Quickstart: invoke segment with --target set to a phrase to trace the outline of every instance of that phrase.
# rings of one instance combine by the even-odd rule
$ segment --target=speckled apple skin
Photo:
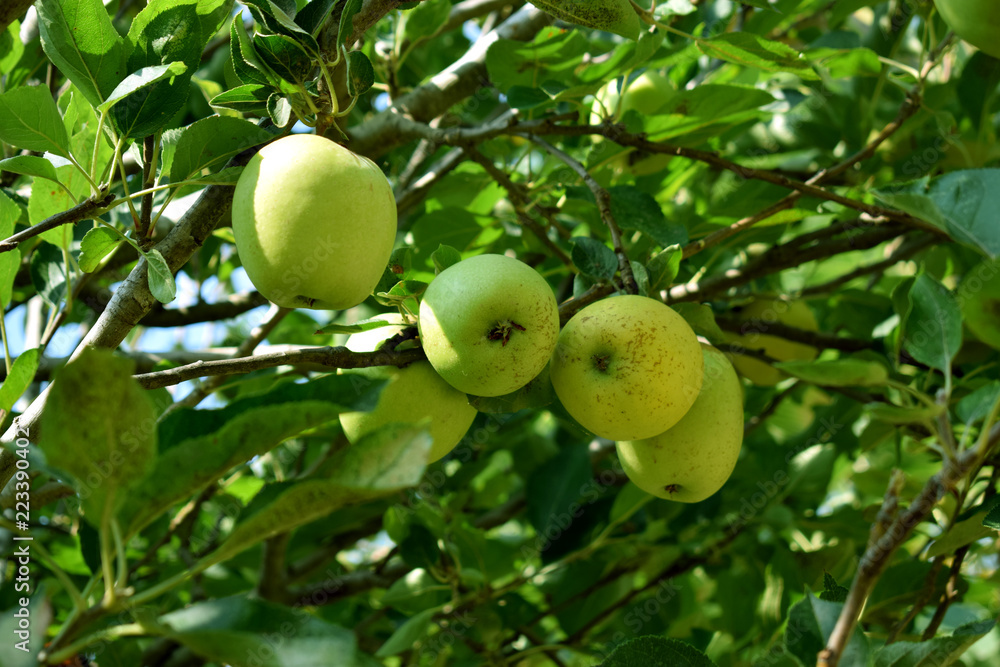
[[[396,236],[396,208],[391,186],[376,164],[323,137],[312,135],[291,135],[270,143],[251,159],[238,180],[233,199],[232,224],[238,253],[250,280],[267,299],[280,306],[293,308],[346,309],[361,303],[375,288],[388,262]]]
[[[468,394],[487,397],[498,396],[518,390],[539,374],[546,366],[559,334],[559,313],[553,291],[541,275],[523,262],[503,255],[488,254],[468,258],[445,269],[430,283],[421,301],[418,323],[422,347],[435,370],[453,387]],[[490,337],[490,332],[499,324],[510,323],[522,328],[510,327],[506,339]]]
[[[696,335],[684,319],[668,306],[654,299],[636,295],[624,295],[605,299],[586,307],[573,316],[562,330],[550,364],[551,381],[558,397],[571,416],[596,435],[613,440],[641,439],[661,433],[678,422],[693,404],[701,388],[703,369],[703,359]]]
[[[350,443],[356,443],[360,438],[386,424],[394,422],[410,424],[426,423],[432,439],[432,445],[428,455],[428,463],[439,460],[452,451],[466,434],[477,414],[477,410],[469,404],[467,395],[453,388],[441,378],[427,361],[419,361],[402,368],[383,366],[342,371],[366,379],[388,380],[379,397],[377,404],[371,411],[341,413],[339,417],[344,432]],[[382,342],[402,331],[404,326],[388,326],[352,335],[345,344],[348,349],[358,352],[373,352]],[[399,322],[399,316],[388,315],[383,317],[386,321]]]
[[[657,497],[688,503],[699,502],[716,493],[731,476],[740,454],[744,429],[744,420],[742,388],[735,370],[722,352],[705,344],[704,349],[704,378],[702,390],[687,414],[675,425],[663,433],[648,439],[618,442],[617,449],[620,462],[629,479],[643,490]]]

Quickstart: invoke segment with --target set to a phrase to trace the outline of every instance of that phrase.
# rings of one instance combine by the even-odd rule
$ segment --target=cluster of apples
[[[381,367],[354,370],[359,376],[388,380],[373,411],[341,414],[343,431],[351,443],[389,422],[428,423],[433,443],[428,460],[440,460],[460,442],[477,414],[467,395],[494,397],[516,392],[548,370],[554,391],[568,413],[593,434],[616,441],[621,463],[632,482],[652,495],[684,502],[697,502],[715,493],[731,475],[741,448],[743,432],[742,388],[733,367],[723,353],[701,342],[684,319],[661,301],[637,295],[613,296],[582,308],[560,329],[559,309],[552,289],[537,271],[510,256],[486,254],[465,259],[443,270],[428,286],[419,305],[417,328],[426,359],[403,368]],[[292,135],[271,143],[250,160],[235,189],[232,214],[235,243],[249,278],[264,296],[281,306],[338,309],[356,306],[372,292],[389,260],[396,231],[395,208],[390,183],[373,163],[326,139],[312,135]],[[388,325],[350,336],[346,347],[358,352],[373,351],[410,324],[399,315],[382,315]]]

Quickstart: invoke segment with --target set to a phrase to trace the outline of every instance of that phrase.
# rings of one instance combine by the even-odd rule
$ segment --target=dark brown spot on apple
[[[603,355],[594,355],[593,360],[595,366],[598,370],[605,373],[608,369],[610,359],[609,355],[605,354]]]
[[[495,324],[486,334],[487,339],[493,341],[501,341],[502,347],[506,345],[514,331],[526,331],[525,327],[517,323],[510,320],[504,320]]]
[[[664,486],[664,490],[669,494],[672,495],[676,493],[681,489],[680,485],[676,484],[669,484]]]

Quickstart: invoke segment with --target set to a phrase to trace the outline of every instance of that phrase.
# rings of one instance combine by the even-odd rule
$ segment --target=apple
[[[699,502],[716,493],[731,476],[739,456],[744,432],[742,387],[735,370],[722,352],[708,345],[703,345],[704,377],[701,391],[691,408],[679,422],[664,432],[648,439],[616,442],[619,459],[627,476],[636,486],[657,497],[688,503]]]
[[[599,90],[595,97],[590,120],[591,124],[600,124],[605,116],[610,116],[618,113],[620,118],[632,109],[641,116],[650,116],[661,112],[676,93],[673,83],[668,77],[654,70],[646,70],[626,86],[624,96],[619,93],[617,80],[612,80]],[[611,165],[619,172],[626,170],[637,176],[655,173],[664,169],[672,157],[665,154],[652,154],[627,151],[616,156]],[[605,144],[611,149],[611,144]]]
[[[469,404],[466,394],[458,391],[442,379],[427,361],[419,361],[402,368],[387,366],[342,370],[344,374],[353,375],[366,382],[370,380],[388,380],[381,393],[376,405],[371,411],[341,413],[339,417],[345,436],[353,445],[363,436],[389,423],[419,423],[427,421],[432,442],[427,463],[441,459],[461,441],[476,417],[478,411]],[[346,348],[356,352],[370,352],[376,350],[382,343],[403,330],[405,326],[398,315],[384,315],[377,318],[395,324],[354,334],[346,341]]]
[[[604,299],[582,309],[569,320],[561,332],[550,363],[550,378],[556,394],[569,414],[593,434],[612,440],[630,440],[652,437],[675,425],[690,409],[700,391],[703,377],[703,356],[695,333],[682,317],[661,301],[637,295],[624,295]]]
[[[993,57],[1000,58],[1000,8],[1000,3],[995,0],[935,0],[935,4],[944,21],[959,37]]]
[[[510,393],[524,386],[545,368],[559,334],[559,314],[553,291],[541,275],[523,262],[503,255],[487,254],[468,258],[445,269],[427,287],[419,308],[418,325],[421,343],[430,363],[439,374],[457,390],[478,396],[491,397]]]
[[[964,323],[976,338],[993,348],[1000,349],[1000,273],[992,262],[982,262],[968,272],[963,278],[958,290],[958,295]]]
[[[250,280],[267,299],[280,306],[292,308],[345,309],[361,303],[372,291],[381,278],[393,248],[396,232],[396,208],[391,186],[376,164],[323,137],[300,134],[280,138],[261,149],[248,163],[236,184],[232,208],[232,221],[237,250]]]
[[[776,322],[808,331],[818,331],[818,324],[812,312],[805,302],[763,298],[752,300],[739,314],[742,334],[727,333],[726,340],[735,345],[739,345],[748,350],[760,351],[778,361],[814,360],[819,354],[815,347],[767,334],[768,326]],[[740,374],[758,386],[774,386],[788,376],[763,361],[742,354],[732,354],[730,360]]]

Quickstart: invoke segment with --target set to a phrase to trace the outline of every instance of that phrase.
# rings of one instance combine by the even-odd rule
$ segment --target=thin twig
[[[536,136],[530,137],[535,143],[554,156],[566,163],[573,171],[577,173],[593,194],[597,204],[599,214],[602,220],[609,229],[614,251],[618,260],[620,274],[625,292],[629,294],[638,294],[638,288],[632,270],[630,261],[624,250],[622,242],[622,232],[612,212],[610,193],[593,178],[582,164],[561,150]]]
[[[22,242],[50,230],[66,224],[75,224],[81,221],[94,218],[100,211],[108,206],[115,199],[115,195],[109,194],[98,200],[89,198],[83,202],[67,210],[56,214],[0,242],[0,253],[7,252],[14,249]]]

